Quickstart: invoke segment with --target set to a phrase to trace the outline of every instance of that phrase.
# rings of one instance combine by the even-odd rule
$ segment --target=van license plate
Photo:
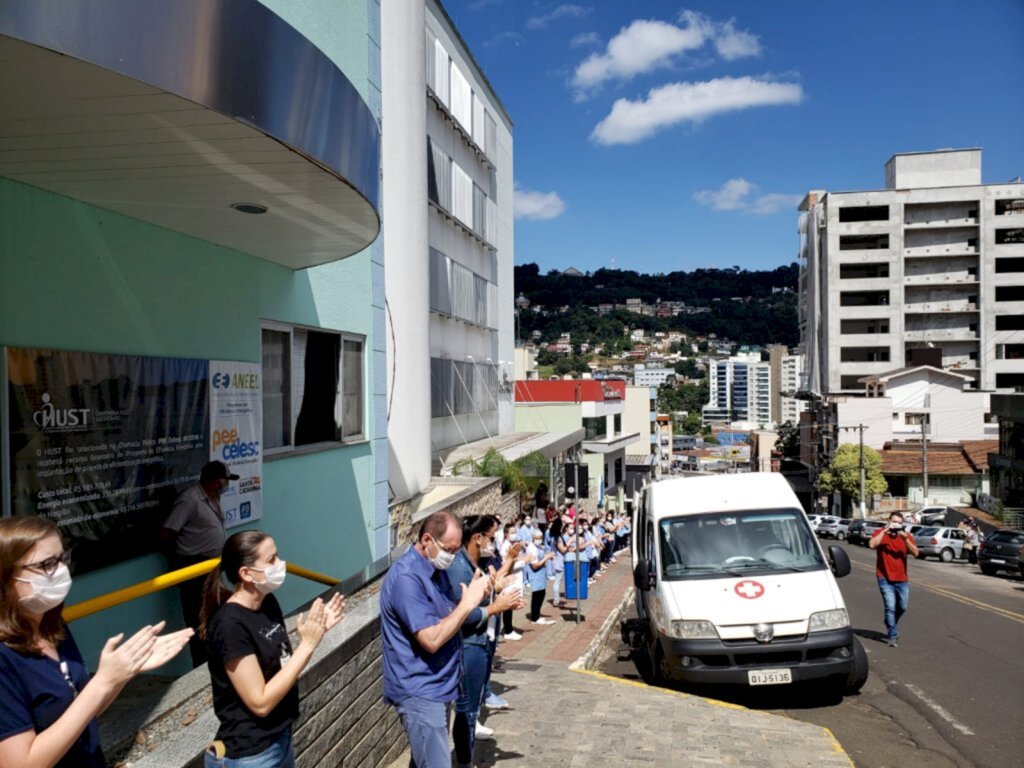
[[[791,669],[764,669],[762,670],[754,670],[748,671],[748,681],[750,686],[763,685],[787,684],[792,682]]]
[[[990,562],[996,564],[1006,564],[1006,560],[1000,559],[990,558]]]

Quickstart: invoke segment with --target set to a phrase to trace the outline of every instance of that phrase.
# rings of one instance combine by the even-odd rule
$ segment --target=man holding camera
[[[908,553],[916,557],[919,551],[914,539],[906,531],[902,514],[894,512],[890,514],[888,526],[879,529],[870,539],[869,546],[877,551],[876,568],[876,575],[884,606],[888,645],[895,648],[898,644],[897,622],[907,610],[909,602],[909,584],[907,572],[907,563]]]

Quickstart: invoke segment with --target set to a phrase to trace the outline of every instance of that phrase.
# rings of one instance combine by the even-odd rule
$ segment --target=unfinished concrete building
[[[863,392],[862,378],[914,364],[928,364],[970,376],[969,388],[988,390],[1024,390],[1024,183],[981,184],[981,149],[895,154],[886,165],[886,189],[854,192],[809,191],[800,206],[800,287],[799,318],[808,389],[818,394]]]

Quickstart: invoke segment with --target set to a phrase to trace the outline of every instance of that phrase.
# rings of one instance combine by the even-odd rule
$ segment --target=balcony
[[[920,286],[928,287],[932,286],[951,285],[976,286],[979,282],[978,276],[961,271],[956,272],[941,272],[929,274],[910,275],[904,276],[904,285],[909,287]]]
[[[939,314],[974,313],[978,312],[978,307],[976,303],[963,300],[949,300],[938,302],[906,303],[903,308],[905,314]]]
[[[637,441],[640,437],[640,433],[626,433],[599,439],[585,439],[582,444],[584,450],[591,453],[607,454],[623,449],[628,445]]]
[[[909,342],[976,342],[978,338],[978,331],[966,328],[957,329],[930,330],[908,330],[904,332],[904,341]]]

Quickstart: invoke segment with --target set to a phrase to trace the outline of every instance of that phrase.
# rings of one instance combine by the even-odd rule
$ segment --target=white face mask
[[[519,538],[517,534],[509,534],[507,537],[508,541],[513,543],[517,542]]]
[[[265,569],[250,569],[264,572],[265,579],[263,582],[254,582],[255,587],[263,594],[267,594],[276,590],[284,583],[286,575],[286,561],[279,559],[272,565]]]
[[[437,555],[428,559],[435,569],[443,571],[449,569],[454,562],[456,555],[445,550],[435,541],[434,543],[438,550]]]
[[[480,548],[480,556],[487,558],[492,557],[495,553],[493,541],[487,540],[486,539],[486,543]]]
[[[525,526],[528,528],[532,526],[532,518],[526,518],[525,521]]]
[[[15,580],[30,584],[33,590],[32,594],[21,598],[20,603],[24,609],[34,613],[41,614],[61,604],[65,599],[71,588],[72,580],[68,567],[61,563],[52,575],[34,574],[28,578],[21,578],[15,577]]]

